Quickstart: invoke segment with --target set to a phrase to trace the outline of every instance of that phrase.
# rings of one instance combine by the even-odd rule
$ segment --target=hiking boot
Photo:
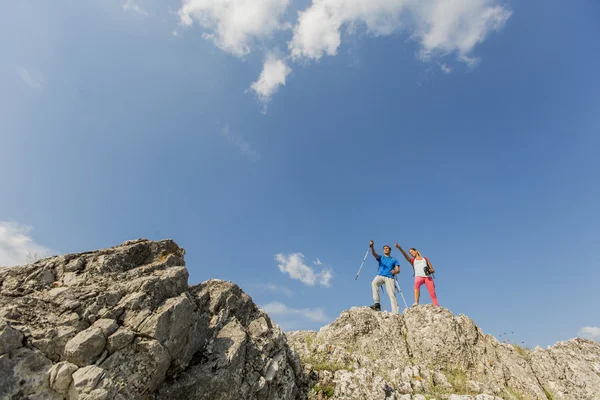
[[[371,309],[377,311],[381,311],[380,303],[375,303],[374,305],[370,306]]]

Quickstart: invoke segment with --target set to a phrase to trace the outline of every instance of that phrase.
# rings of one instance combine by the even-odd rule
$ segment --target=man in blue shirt
[[[391,247],[387,245],[383,246],[384,255],[382,256],[378,255],[374,249],[374,243],[371,239],[370,244],[371,252],[379,264],[377,275],[372,282],[372,291],[374,303],[370,308],[377,311],[381,311],[379,289],[381,285],[385,284],[387,292],[390,298],[392,309],[392,313],[397,314],[399,309],[395,293],[394,276],[400,273],[399,263],[395,258],[390,256],[391,252]]]

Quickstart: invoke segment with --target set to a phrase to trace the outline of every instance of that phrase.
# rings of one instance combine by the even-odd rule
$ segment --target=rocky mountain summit
[[[539,400],[596,400],[600,399],[600,343],[582,339],[560,342],[546,350],[539,348],[527,350],[515,345],[500,343],[492,336],[483,334],[471,319],[463,315],[456,317],[446,309],[429,305],[422,305],[407,310],[403,315],[372,311],[368,307],[353,308],[342,313],[338,319],[318,332],[310,331],[287,332],[288,343],[299,353],[313,390],[335,399],[374,399],[419,400],[439,399],[462,400],[522,400],[526,399]]]
[[[214,279],[189,288],[183,250],[170,240],[158,241],[136,240],[109,249],[44,259],[30,265],[0,269],[0,399],[73,399],[90,400],[121,399],[300,399],[306,396],[306,385],[299,357],[287,345],[285,335],[253,301],[234,284]]]
[[[141,240],[130,241],[109,249],[49,258],[24,266],[0,269],[0,399],[83,399],[87,400],[130,399],[288,399],[493,400],[503,399],[600,400],[600,343],[577,338],[546,349],[527,350],[501,342],[485,334],[467,317],[428,305],[412,308],[400,316],[363,307],[344,311],[337,320],[317,332],[303,331],[285,333],[234,283],[211,280],[189,287],[183,249],[170,240],[156,241]]]

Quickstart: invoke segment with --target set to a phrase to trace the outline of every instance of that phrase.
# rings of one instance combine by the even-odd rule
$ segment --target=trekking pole
[[[364,258],[356,275],[355,279],[356,281],[360,273],[368,255],[370,248],[369,246],[369,248],[365,254]]]
[[[400,287],[398,282],[397,277],[394,277],[394,279],[396,287],[400,294],[402,298],[404,303],[405,303],[405,307],[408,308],[408,306],[403,295],[403,293]]]

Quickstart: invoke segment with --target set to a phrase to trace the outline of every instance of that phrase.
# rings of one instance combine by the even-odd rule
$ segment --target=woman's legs
[[[429,277],[425,279],[425,283],[427,287],[428,291],[433,303],[435,306],[439,306],[439,305],[437,297],[435,290],[435,284],[433,278]]]
[[[434,305],[439,307],[439,305],[435,290],[435,285],[432,277],[415,277],[415,282],[414,291],[415,303],[412,305],[418,305],[420,297],[420,286],[424,284],[426,285],[430,296]]]
[[[414,306],[419,304],[420,294],[420,287],[424,282],[425,284],[425,278],[421,277],[415,277],[414,294],[415,301],[413,305]]]

